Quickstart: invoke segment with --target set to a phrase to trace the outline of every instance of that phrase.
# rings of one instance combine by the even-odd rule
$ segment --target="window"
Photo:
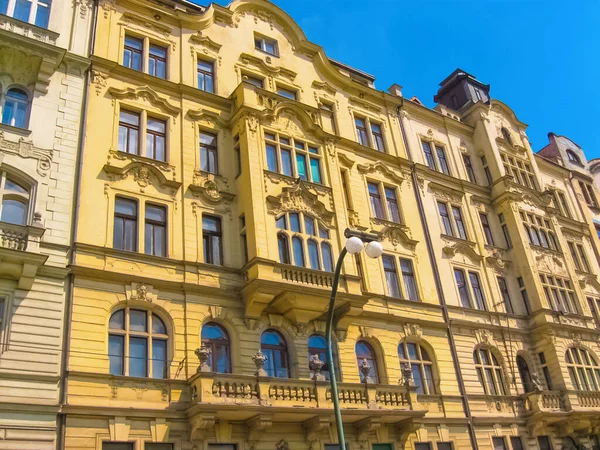
[[[387,287],[388,295],[393,297],[400,298],[401,296],[400,289],[395,261],[394,257],[387,255],[383,255],[382,259]]]
[[[114,223],[113,230],[113,247],[117,249],[129,251],[137,251],[137,236],[138,232],[137,217],[137,202],[133,200],[116,197],[115,202]]]
[[[448,211],[447,204],[440,202],[438,202],[438,209],[442,223],[442,230],[445,235],[454,236],[454,230]]]
[[[134,443],[129,443],[109,442],[103,442],[102,445],[102,450],[134,450]]]
[[[582,348],[573,347],[567,350],[565,358],[573,389],[585,391],[596,391],[600,390],[600,367],[594,355],[587,350]]]
[[[567,242],[576,270],[578,271],[590,273],[590,267],[582,244],[569,241]]]
[[[442,225],[442,230],[444,235],[459,237],[460,239],[467,240],[468,238],[465,224],[462,215],[461,207],[438,201],[438,209]],[[449,206],[452,212],[452,218],[449,214]]]
[[[308,340],[309,360],[316,355],[320,361],[325,362],[320,373],[325,377],[326,381],[330,379],[330,369],[326,349],[326,340],[324,336],[318,335],[311,335]],[[311,369],[311,379],[315,374]]]
[[[279,56],[278,49],[278,45],[276,40],[262,36],[255,35],[255,48],[259,50],[274,56]]]
[[[538,436],[537,438],[538,440],[539,450],[553,450],[550,439],[548,436]]]
[[[396,196],[396,189],[389,187],[384,188],[386,198],[386,202],[389,215],[389,219],[394,222],[399,223],[401,222],[400,213]]]
[[[265,365],[265,369],[269,377],[285,378],[289,378],[289,367],[287,346],[285,340],[281,334],[274,330],[270,329],[263,332],[261,338],[261,351],[267,358]]]
[[[521,355],[517,355],[516,361],[522,384],[525,393],[528,393],[534,391],[534,387],[529,368],[527,363]]]
[[[108,350],[109,354],[110,374],[137,377],[167,378],[168,374],[167,347],[168,336],[165,324],[158,316],[150,311],[126,307],[115,312],[111,316],[109,322],[109,345]]]
[[[494,241],[493,236],[488,220],[488,216],[484,213],[480,213],[480,219],[484,233],[486,242],[486,244],[492,246],[494,245]]]
[[[264,81],[263,79],[245,75],[243,75],[243,80],[258,88],[264,88]]]
[[[278,94],[288,99],[293,100],[297,100],[297,92],[293,90],[288,89],[281,87],[277,87],[277,94]]]
[[[600,328],[600,298],[588,297],[586,297],[587,303],[594,320],[596,328]]]
[[[569,162],[579,166],[583,166],[583,165],[578,155],[573,151],[569,149],[567,149],[566,152]]]
[[[29,206],[31,198],[30,187],[14,178],[6,172],[2,172],[0,182],[0,195],[2,196],[0,216],[0,221],[18,225],[28,225]]]
[[[588,205],[594,207],[598,208],[598,203],[594,192],[592,186],[588,184],[581,181],[579,181],[580,188],[584,197],[585,200]]]
[[[148,73],[153,76],[160,78],[166,78],[167,49],[167,48],[152,44],[150,44],[149,48],[148,69]]]
[[[387,288],[387,292],[389,296],[397,298],[402,298],[414,301],[419,301],[419,297],[412,260],[401,258],[399,259],[400,263],[402,286],[400,286],[395,259],[393,256],[383,254],[382,259]]]
[[[441,146],[428,141],[421,141],[421,143],[425,157],[426,162],[429,168],[436,171],[439,171],[445,174],[450,175],[450,171],[444,147]],[[435,148],[435,153],[433,152],[432,148]]]
[[[468,283],[464,270],[462,269],[455,268],[454,273],[460,300],[462,306],[468,308],[473,308],[481,310],[485,310],[485,300],[478,273],[474,272],[468,272]]]
[[[200,170],[209,173],[218,174],[218,160],[217,137],[215,134],[204,132],[200,132]]]
[[[126,35],[124,43],[123,64],[124,66],[138,71],[142,71],[143,59],[143,40],[141,39]]]
[[[321,117],[322,119],[322,124],[325,131],[335,134],[337,134],[337,129],[335,119],[335,115],[334,108],[333,104],[323,102],[320,106]]]
[[[285,264],[293,264],[303,267],[309,267],[315,270],[323,270],[329,272],[333,272],[333,257],[331,244],[329,243],[330,235],[329,230],[320,224],[318,220],[308,214],[297,212],[290,212],[283,215],[276,219],[276,226],[279,230],[277,237],[280,263]],[[290,240],[292,245],[292,251],[290,252],[289,244]],[[304,255],[308,255],[308,266],[306,265],[307,260]],[[293,257],[293,262],[291,262],[290,253]]]
[[[213,93],[215,92],[214,75],[214,64],[215,63],[199,59],[197,62],[197,77],[198,89],[208,92]]]
[[[553,200],[555,208],[559,210],[561,215],[565,217],[572,218],[568,205],[565,193],[561,191],[555,190],[553,192]]]
[[[525,308],[526,313],[529,315],[531,312],[531,308],[529,300],[527,291],[522,277],[518,277],[517,279],[522,298]]]
[[[575,294],[570,282],[568,279],[550,275],[540,274],[540,277],[545,295],[549,305],[553,310],[565,313],[577,313]]]
[[[173,450],[174,448],[173,444],[167,443],[151,443],[148,442],[144,443],[144,450]],[[209,449],[211,449],[211,445],[209,443]]]
[[[510,145],[512,145],[512,139],[510,133],[507,128],[503,127],[502,126],[501,131],[502,135],[505,141]]]
[[[3,124],[19,128],[27,128],[29,116],[29,96],[25,90],[18,88],[9,88],[4,96],[2,108],[2,122]]]
[[[355,117],[355,123],[358,141],[358,143],[364,146],[369,146],[369,141],[367,132],[366,123],[365,119]]]
[[[244,257],[244,263],[247,263],[249,261],[248,252],[247,236],[246,231],[246,225],[245,216],[241,214],[240,219],[240,234],[242,246],[242,250]]]
[[[506,313],[514,314],[514,309],[511,300],[507,284],[506,279],[502,277],[497,277],[499,287],[501,294],[502,299],[506,309]]]
[[[491,185],[493,180],[492,179],[491,173],[488,166],[486,157],[482,155],[481,160],[488,185],[489,186]]]
[[[505,437],[499,436],[501,437],[496,436],[492,438],[493,446],[493,450],[507,450]]]
[[[379,190],[379,185],[374,183],[368,183],[368,188],[371,206],[371,210],[374,217],[385,220],[385,215],[381,198]]]
[[[512,450],[524,450],[523,447],[522,441],[520,436],[510,436],[510,439]]]
[[[415,450],[432,450],[432,444],[429,442],[415,442],[414,444]]]
[[[240,140],[239,134],[235,135],[233,139],[234,143],[234,150],[236,167],[235,168],[236,178],[241,175],[242,171],[242,161],[241,157]]]
[[[166,233],[166,208],[162,206],[154,205],[146,203],[145,208],[145,244],[144,248],[146,254],[157,256],[167,256]]]
[[[411,370],[414,382],[417,387],[416,393],[432,395],[436,394],[436,390],[433,378],[433,365],[427,351],[421,346],[415,343],[409,342],[401,342],[398,347],[398,354],[401,368],[404,364],[408,364]]]
[[[165,161],[166,159],[165,149],[166,133],[166,121],[148,117],[146,131],[146,157],[161,161]]]
[[[386,152],[383,134],[381,129],[381,125],[371,122],[371,131],[373,139],[373,142],[375,149],[381,152]]]
[[[202,219],[203,233],[204,262],[208,264],[223,265],[222,233],[221,224],[221,219],[217,217],[208,215],[203,215]]]
[[[503,234],[505,240],[506,248],[511,248],[512,246],[512,242],[510,238],[510,236],[507,225],[505,222],[504,216],[501,212],[498,216],[501,227]]]
[[[341,170],[340,173],[342,185],[342,187],[345,203],[347,209],[351,210],[352,208],[352,199],[350,194],[350,190],[349,175],[347,170]]]
[[[400,263],[402,274],[403,286],[406,293],[406,297],[410,300],[414,301],[418,301],[419,299],[415,276],[412,261],[408,259],[401,258]]]
[[[370,365],[369,379],[366,381],[377,383],[379,383],[377,363],[376,357],[374,352],[371,346],[365,341],[359,340],[356,344],[355,348],[358,367],[365,362]],[[359,374],[361,373],[359,369]]]
[[[540,352],[538,355],[540,363],[546,384],[547,388],[552,391],[552,383],[549,370],[545,356],[543,352]]]
[[[485,394],[490,395],[506,395],[506,392],[503,379],[503,371],[496,357],[489,349],[483,348],[479,348],[474,351],[473,356],[478,378],[484,390]]]
[[[207,349],[211,351],[210,356],[207,362],[212,372],[225,373],[231,373],[231,362],[230,341],[229,336],[225,329],[218,324],[209,322],[202,326],[201,337],[201,341]]]
[[[265,141],[267,161],[267,169],[272,172],[277,172],[290,177],[295,177],[318,184],[323,184],[321,164],[322,155],[319,148],[305,142],[278,134],[265,133]]]
[[[515,158],[506,154],[501,151],[500,156],[504,166],[505,174],[512,177],[514,182],[520,185],[533,189],[537,189],[537,185],[535,181],[535,176],[531,167],[531,166],[527,160]]]
[[[523,222],[524,227],[529,240],[530,244],[547,248],[552,250],[559,251],[559,249],[556,237],[551,227],[549,220],[533,214],[520,211],[520,216]]]
[[[467,239],[467,235],[465,225],[462,217],[462,213],[460,207],[456,206],[452,206],[452,209],[454,220],[458,234],[460,238],[465,240]]]
[[[0,0],[0,14],[4,14],[21,21],[30,23],[41,28],[47,28],[48,26],[51,4],[51,0]]]
[[[465,167],[468,179],[471,183],[477,183],[475,173],[470,156],[468,155],[464,155],[463,153],[463,160]]]
[[[401,217],[396,192],[396,188],[386,186],[376,182],[368,182],[368,190],[371,207],[371,211],[374,217],[379,219],[393,221],[391,222],[401,223]],[[385,207],[382,199],[382,189],[385,196]]]
[[[121,151],[128,153],[135,154],[139,153],[138,146],[139,148],[139,137],[140,115],[139,113],[125,110],[120,110],[119,125],[118,148]]]

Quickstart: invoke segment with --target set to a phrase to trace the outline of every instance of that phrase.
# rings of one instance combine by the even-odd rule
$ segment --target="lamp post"
[[[346,229],[344,234],[347,239],[345,246],[340,253],[336,265],[333,279],[332,290],[329,304],[326,329],[326,337],[327,357],[330,367],[330,373],[331,395],[333,403],[335,417],[339,444],[339,450],[346,450],[343,426],[338,394],[332,348],[332,331],[336,297],[343,260],[347,253],[354,254],[359,254],[364,248],[367,255],[372,258],[377,258],[382,255],[383,249],[376,234],[354,230]]]

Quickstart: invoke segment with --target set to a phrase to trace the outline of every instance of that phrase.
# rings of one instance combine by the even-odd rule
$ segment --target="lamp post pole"
[[[331,393],[336,423],[339,446],[339,450],[346,450],[344,431],[339,401],[335,371],[335,366],[333,357],[332,334],[336,297],[343,260],[347,253],[356,254],[363,250],[364,243],[368,243],[367,251],[367,255],[374,258],[381,256],[383,250],[376,234],[347,229],[344,234],[348,240],[345,246],[340,253],[336,265],[333,279],[332,288],[329,304],[326,328],[326,341],[327,359],[329,366]]]

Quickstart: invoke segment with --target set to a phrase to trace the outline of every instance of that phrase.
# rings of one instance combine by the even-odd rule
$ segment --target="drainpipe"
[[[66,415],[62,410],[67,404],[67,388],[69,355],[68,351],[70,342],[73,301],[74,274],[70,271],[65,289],[65,306],[63,318],[63,333],[59,393],[59,411],[57,415],[57,439],[56,450],[65,450],[66,424]],[[78,214],[80,202],[81,174],[83,163],[83,151],[85,143],[86,126],[89,92],[91,81],[91,64],[86,70],[80,121],[77,157],[74,178],[73,202],[72,203],[70,239],[69,268],[73,267],[75,260],[74,246],[77,236]],[[90,34],[88,49],[88,57],[93,54],[96,26],[97,22],[98,0],[94,0],[94,4],[91,9]]]
[[[576,202],[578,206],[579,210],[584,221],[586,221],[586,216],[576,191],[573,181],[573,171],[570,170],[569,181],[570,184],[577,201]],[[598,263],[600,264],[600,255],[597,247],[592,236],[591,241],[593,251]]]
[[[432,267],[436,289],[442,308],[443,316],[446,326],[449,344],[458,383],[459,390],[462,400],[463,408],[468,421],[468,425],[469,435],[473,450],[478,450],[478,446],[474,429],[473,422],[464,381],[461,370],[457,351],[443,289],[440,275],[428,226],[422,199],[418,191],[418,180],[414,163],[411,168],[411,177],[420,218],[423,225],[423,229],[430,262]],[[397,108],[398,117],[404,144],[406,149],[409,160],[413,161],[401,114],[404,102],[404,98],[400,97],[401,103]]]

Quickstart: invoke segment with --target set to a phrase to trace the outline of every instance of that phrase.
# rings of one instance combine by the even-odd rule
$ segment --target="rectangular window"
[[[264,87],[264,80],[262,79],[250,76],[244,75],[243,80],[247,82],[256,87],[263,89]]]
[[[293,100],[297,100],[297,92],[292,90],[279,87],[277,89],[277,94],[278,94],[288,99]]]
[[[5,312],[5,307],[7,302],[6,302],[5,298],[0,297],[0,336],[1,338],[1,333],[3,322],[4,324]]]
[[[145,210],[145,253],[151,255],[164,257],[167,253],[166,238],[166,208],[162,206],[154,205],[146,203]]]
[[[110,334],[109,337],[109,346],[108,351],[110,371],[110,375],[124,375],[124,336],[114,335]]]
[[[566,197],[565,193],[560,191],[556,191],[556,192],[558,199],[559,208],[564,217],[572,218]]]
[[[200,170],[211,173],[216,174],[218,173],[218,164],[217,141],[217,135],[205,132],[200,132]]]
[[[548,390],[552,390],[552,384],[550,374],[545,356],[543,352],[540,352],[538,355],[544,376]]]
[[[278,172],[291,177],[295,176],[303,180],[309,181],[318,184],[323,184],[321,165],[321,158],[320,149],[300,140],[294,139],[278,134],[265,133],[265,141],[267,158],[268,171]]]
[[[126,35],[125,38],[124,45],[123,64],[124,66],[138,71],[142,71],[143,53],[143,40],[141,39]]]
[[[501,277],[497,277],[499,287],[501,294],[502,299],[505,305],[506,311],[511,314],[514,314],[514,310],[512,304],[507,284],[505,278]]]
[[[540,216],[522,211],[520,213],[527,236],[530,243],[535,246],[539,246],[556,251],[560,251],[557,241],[549,220]]]
[[[440,146],[436,146],[436,152],[441,172],[445,174],[450,175],[450,171],[448,163],[446,157],[444,148]]]
[[[364,146],[369,146],[369,143],[365,119],[355,117],[355,123],[357,136],[358,140],[358,143]]]
[[[113,230],[113,247],[117,249],[129,251],[137,251],[137,205],[136,201],[117,197],[115,200],[114,225]]]
[[[453,450],[453,443],[451,442],[437,442],[437,450]]]
[[[506,446],[506,442],[504,437],[494,437],[492,438],[493,442],[493,450],[507,450]]]
[[[217,217],[208,215],[203,215],[202,219],[203,233],[204,262],[208,264],[222,265],[223,263],[221,219]]]
[[[459,269],[454,269],[455,280],[458,288],[461,305],[466,308],[471,308],[471,303],[469,291],[466,281],[465,274],[463,270]]]
[[[592,187],[588,184],[581,181],[579,181],[580,188],[584,197],[585,200],[588,205],[594,207],[598,207],[598,204]]]
[[[393,445],[391,444],[387,444],[383,443],[385,444],[372,444],[372,450],[393,450]]]
[[[466,240],[467,239],[467,235],[465,225],[462,217],[462,213],[460,207],[454,206],[452,206],[452,210],[455,224],[458,232],[458,236],[462,239]]]
[[[400,286],[399,285],[396,266],[394,257],[387,255],[383,255],[382,259],[386,281],[388,293],[388,295],[392,297],[401,298]]]
[[[449,214],[448,209],[446,204],[438,201],[438,210],[442,221],[443,229],[443,234],[450,236],[454,236],[454,231],[452,223]]]
[[[477,183],[475,174],[471,159],[469,155],[464,155],[463,153],[463,160],[467,174],[468,180],[472,183]]]
[[[129,376],[136,377],[148,377],[148,340],[144,337],[137,337],[129,336]]]
[[[169,443],[150,443],[146,442],[144,445],[144,450],[173,450],[174,448],[173,444]],[[212,447],[210,443],[208,446],[209,450],[212,450]]]
[[[512,450],[524,450],[523,447],[522,441],[520,436],[511,436],[510,439]]]
[[[370,200],[372,213],[376,218],[385,220],[385,215],[381,198],[378,184],[372,183],[368,183],[368,189]]]
[[[485,156],[483,156],[482,155],[481,160],[488,185],[489,187],[492,183],[492,178],[491,173],[487,164],[487,161]]]
[[[423,141],[422,142],[422,147],[425,155],[426,161],[427,164],[430,169],[438,171],[437,170],[437,164],[435,158],[433,154],[431,145],[429,142]]]
[[[240,234],[242,245],[242,250],[244,257],[244,263],[247,263],[249,261],[248,252],[247,238],[246,231],[246,226],[245,215],[241,215],[243,216],[240,216]]]
[[[214,82],[214,64],[215,63],[199,59],[197,62],[197,75],[198,89],[208,92],[212,93],[216,92],[214,90],[215,85]]]
[[[591,272],[587,257],[583,247],[582,244],[576,244],[576,247],[578,255],[580,259],[582,268],[584,272],[589,273]]]
[[[167,56],[167,48],[152,44],[151,44],[149,49],[148,72],[150,75],[165,79],[166,78]]]
[[[334,106],[328,103],[322,103],[320,108],[323,126],[325,131],[335,134],[337,133],[335,121],[335,117]]]
[[[407,299],[414,301],[418,301],[419,299],[415,276],[413,265],[411,260],[401,258],[400,263],[402,274],[402,278]]]
[[[569,241],[568,244],[569,250],[575,266],[576,270],[581,271],[583,270],[581,262],[579,256],[576,251],[575,247],[575,243]]]
[[[502,213],[501,212],[498,216],[503,234],[503,235],[505,239],[506,248],[511,248],[512,246],[512,241],[511,241],[509,232]]]
[[[501,152],[500,155],[505,170],[505,174],[511,176],[516,183],[531,189],[538,189],[535,180],[535,176],[531,167],[528,161],[524,159],[518,159]]]
[[[122,443],[116,442],[103,442],[102,445],[102,450],[134,450],[134,443],[120,442]]]
[[[235,135],[233,139],[234,143],[234,149],[236,168],[235,166],[236,174],[236,178],[241,175],[242,171],[241,149],[240,148],[240,139],[239,135]]]
[[[473,295],[475,302],[475,308],[481,310],[485,310],[485,300],[478,273],[474,272],[469,272],[469,278]]]
[[[432,446],[430,442],[415,442],[414,447],[415,445],[415,450],[432,450]]]
[[[386,151],[381,128],[381,125],[377,124],[371,122],[371,131],[375,148],[377,150],[381,152],[385,152]]]
[[[384,188],[386,198],[386,202],[390,220],[397,223],[401,223],[400,213],[396,196],[396,189],[389,187]]]
[[[538,440],[539,450],[553,450],[552,447],[550,439],[548,436],[538,436],[537,438]]]
[[[571,313],[577,313],[575,292],[572,288],[570,280],[552,275],[540,274],[540,278],[546,298],[551,308],[556,311]]]
[[[140,117],[140,113],[124,110],[120,110],[119,122],[118,149],[121,151],[132,154],[138,154]]]
[[[525,309],[528,316],[531,312],[531,308],[528,296],[524,282],[524,281],[522,277],[518,277],[517,279],[521,294]]]
[[[166,159],[165,145],[166,139],[166,121],[148,117],[147,121],[146,136],[146,157],[160,161],[165,161]]]
[[[278,45],[276,40],[262,36],[255,36],[255,48],[259,50],[274,56],[279,56],[278,51]]]
[[[483,213],[480,213],[480,218],[485,237],[486,241],[486,244],[492,246],[494,245],[494,241],[490,226],[488,220],[487,214]]]

